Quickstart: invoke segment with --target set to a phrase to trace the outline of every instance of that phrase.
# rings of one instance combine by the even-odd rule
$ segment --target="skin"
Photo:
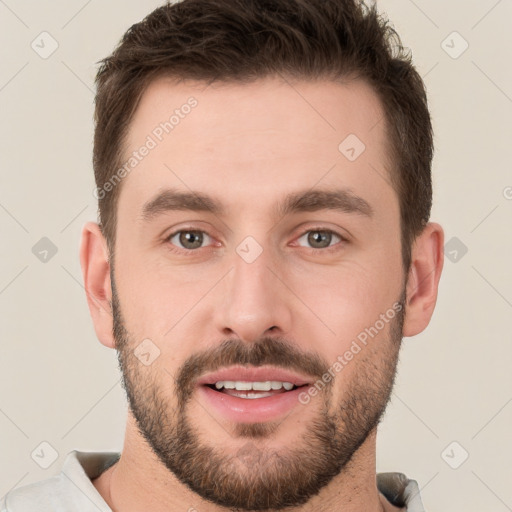
[[[150,383],[170,410],[164,411],[171,419],[177,404],[173,381],[186,359],[219,346],[224,339],[236,339],[249,347],[265,336],[278,336],[291,342],[298,353],[312,353],[331,366],[359,334],[372,325],[406,292],[403,336],[414,336],[426,328],[434,311],[442,265],[443,230],[437,223],[429,223],[413,245],[411,267],[406,277],[402,267],[398,197],[389,183],[390,168],[382,106],[370,87],[359,81],[341,84],[327,81],[288,83],[269,78],[246,85],[181,82],[163,78],[154,81],[144,94],[132,120],[126,142],[126,156],[141,146],[153,129],[193,95],[199,103],[123,180],[119,199],[115,252],[115,283],[127,337],[126,356],[144,339],[152,339],[161,354],[150,366],[126,366],[140,397],[146,397],[141,382]],[[195,395],[187,406],[187,416],[204,444],[234,457],[248,442],[281,455],[300,445],[325,404],[333,416],[363,370],[374,369],[375,389],[390,384],[385,368],[395,367],[399,350],[388,325],[333,379],[329,394],[320,393],[306,405],[298,405],[275,427],[271,436],[249,439],[240,434],[239,426],[211,410]],[[229,510],[200,498],[167,469],[141,433],[130,409],[121,460],[92,482],[114,512],[188,510],[216,512]],[[344,468],[308,502],[287,510],[303,512],[396,511],[376,488],[376,428],[372,429]],[[116,348],[113,332],[111,265],[105,241],[97,224],[89,221],[83,228],[80,256],[88,302],[98,340],[107,347]],[[279,219],[273,210],[288,192],[313,189],[346,188],[366,200],[374,211],[372,217],[330,210],[295,213]],[[227,211],[223,217],[204,212],[173,211],[144,222],[141,215],[142,205],[165,187],[203,192],[221,200]],[[347,242],[332,239],[333,252],[312,252],[305,232],[322,226],[347,237]],[[205,231],[210,236],[196,252],[180,247],[177,237],[172,239],[179,252],[171,252],[170,234],[186,228]],[[366,150],[352,163],[337,148],[351,132],[364,142]],[[249,235],[264,249],[250,265],[236,253],[236,247]],[[387,397],[381,396],[379,404],[385,408]],[[251,468],[237,467],[243,473]]]

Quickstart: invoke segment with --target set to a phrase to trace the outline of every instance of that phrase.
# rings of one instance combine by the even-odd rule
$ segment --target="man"
[[[122,454],[71,452],[60,476],[10,492],[3,503],[3,511],[61,510],[166,511],[289,510],[294,512],[423,511],[417,483],[401,473],[375,474],[376,432],[392,391],[402,337],[416,335],[427,327],[435,306],[442,265],[443,229],[430,221],[432,130],[423,83],[400,45],[399,38],[376,11],[352,0],[272,0],[188,0],[159,8],[127,32],[116,51],[103,62],[97,77],[94,160],[100,223],[87,223],[83,229],[80,256],[89,307],[99,341],[116,350],[130,407]]]

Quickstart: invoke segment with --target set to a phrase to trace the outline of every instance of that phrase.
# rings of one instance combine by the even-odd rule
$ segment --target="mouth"
[[[307,385],[297,386],[291,382],[275,381],[256,381],[252,382],[244,381],[217,381],[216,383],[207,385],[210,389],[233,396],[245,399],[259,399],[268,397],[294,390]]]
[[[288,370],[268,367],[231,367],[203,376],[198,382],[198,391],[206,406],[215,413],[229,420],[237,422],[263,422],[278,418],[291,410],[295,406],[299,404],[298,396],[315,379],[297,374]]]

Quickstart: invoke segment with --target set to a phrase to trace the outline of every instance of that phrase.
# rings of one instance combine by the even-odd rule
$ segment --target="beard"
[[[371,341],[364,349],[365,356],[359,355],[351,379],[344,383],[344,390],[337,404],[333,403],[334,378],[322,390],[313,417],[306,426],[303,436],[290,447],[271,449],[264,444],[287,418],[277,422],[234,424],[232,438],[237,445],[245,438],[245,445],[231,453],[229,446],[216,447],[208,443],[208,432],[202,432],[192,423],[189,408],[194,398],[196,380],[206,372],[233,365],[269,365],[291,369],[316,377],[320,381],[331,365],[316,354],[300,352],[296,346],[281,338],[264,337],[249,344],[238,339],[226,340],[216,347],[189,357],[178,369],[174,378],[174,390],[165,382],[167,378],[157,379],[165,373],[158,371],[149,372],[132,353],[137,343],[127,330],[122,316],[112,271],[112,308],[117,355],[128,403],[140,433],[165,467],[181,482],[202,498],[222,507],[247,511],[273,511],[306,503],[342,472],[356,452],[380,422],[389,401],[394,383],[404,320],[404,306],[390,322],[388,338]],[[405,290],[399,303],[405,304]]]

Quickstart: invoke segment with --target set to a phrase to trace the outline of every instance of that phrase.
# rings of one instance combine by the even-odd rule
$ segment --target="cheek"
[[[347,341],[340,343],[339,350],[330,354],[330,366],[329,373],[334,374],[334,385],[331,399],[333,404],[337,404],[346,399],[348,393],[357,393],[362,389],[367,390],[367,399],[371,401],[382,394],[391,381],[396,366],[400,344],[391,339],[391,323],[397,312],[396,308],[389,308],[383,315],[389,319],[387,323],[380,318],[361,330]]]
[[[160,279],[153,266],[147,262],[138,261],[134,255],[125,255],[121,261],[116,261],[116,267],[115,271],[116,283],[124,323],[133,339],[133,343],[147,338],[156,340],[161,338],[172,326],[174,317],[179,304],[172,282]]]
[[[399,284],[395,278],[385,283],[377,265],[371,270],[359,264],[348,264],[340,268],[313,272],[308,277],[308,286],[302,286],[300,295],[305,304],[311,305],[313,314],[310,326],[312,332],[323,333],[317,339],[316,350],[321,351],[330,365],[348,351],[346,360],[350,360],[358,350],[354,343],[358,341],[362,348],[365,341],[382,338],[388,335],[390,323],[397,313],[397,301],[400,297]]]
[[[337,267],[311,269],[309,273],[306,287],[303,276],[297,277],[297,285],[301,291],[300,295],[323,317],[336,332],[344,327],[348,328],[352,325],[359,325],[372,319],[375,314],[379,314],[381,309],[390,301],[393,294],[390,293],[389,288],[378,282],[379,276],[375,269],[371,269],[358,263],[345,262]]]
[[[202,341],[212,334],[212,325],[207,325],[203,307],[207,304],[208,293],[217,278],[218,270],[197,267],[193,270],[177,266],[173,267],[161,258],[143,262],[131,257],[123,263],[123,271],[116,269],[116,285],[119,280],[118,290],[120,295],[123,318],[135,348],[145,340],[150,340],[157,348],[160,356],[155,361],[155,367],[162,366],[170,375],[174,375],[177,366],[190,356],[191,351],[200,350]],[[201,314],[201,321],[197,321]]]

